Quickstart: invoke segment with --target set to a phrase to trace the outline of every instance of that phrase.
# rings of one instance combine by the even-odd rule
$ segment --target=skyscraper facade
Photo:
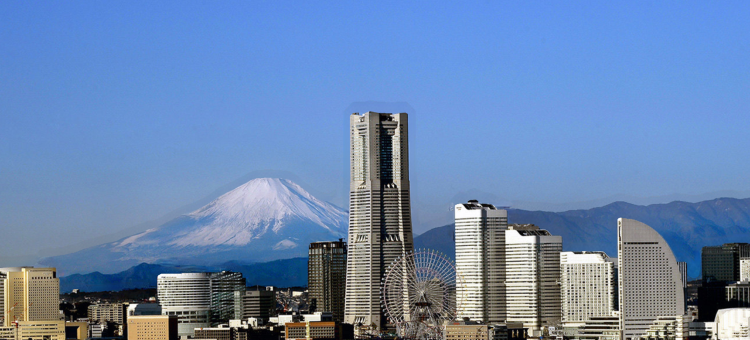
[[[534,225],[509,225],[505,233],[505,243],[507,322],[522,322],[529,330],[532,336],[540,336],[545,327],[556,326],[561,322],[561,300],[559,283],[560,275],[560,254],[562,250],[562,237],[552,235],[546,230],[541,229]]]
[[[346,242],[340,239],[339,241],[329,242],[319,242],[311,243],[309,247],[308,270],[308,287],[311,311],[316,312],[331,312],[333,316],[333,320],[339,322],[343,322],[344,312],[344,304],[346,280],[346,271],[347,253]]]
[[[660,317],[672,317],[685,315],[683,285],[680,270],[676,259],[670,247],[660,234],[647,225],[635,220],[620,218],[618,222],[618,250],[620,326],[623,333],[623,340],[631,340],[646,336],[647,329]]]
[[[0,268],[0,279],[2,287],[2,296],[3,326],[9,327],[13,321],[41,321],[60,320],[59,307],[59,279],[56,275],[56,268],[13,267],[11,268]]]
[[[617,282],[616,259],[610,258],[605,252],[562,252],[560,255],[561,275],[562,321],[564,328],[576,328],[584,325],[590,319],[596,317],[607,317],[612,316],[617,304]]]
[[[702,276],[704,282],[731,282],[740,281],[740,260],[744,257],[750,257],[750,244],[746,243],[731,243],[718,246],[707,246],[702,248],[701,254]]]
[[[361,114],[355,113],[350,116],[350,141],[351,145],[349,230],[344,321],[349,324],[380,327],[385,323],[380,306],[380,285],[386,269],[395,259],[405,253],[413,250],[412,228],[410,206],[409,159],[408,148],[408,121],[406,113],[391,114],[372,112]]]
[[[456,295],[463,302],[458,311],[458,318],[467,318],[489,324],[501,323],[506,321],[505,280],[505,231],[507,227],[507,211],[496,207],[490,204],[481,204],[475,200],[471,200],[467,203],[455,205],[455,236],[456,258],[456,272],[463,280],[464,284],[457,287]]]
[[[210,314],[212,324],[227,322],[234,317],[235,308],[234,307],[234,296],[235,292],[244,292],[246,288],[246,280],[241,273],[229,271],[209,273],[211,299]]]
[[[227,321],[234,316],[235,292],[243,292],[245,288],[245,280],[240,273],[225,271],[214,273],[198,273],[160,274],[157,278],[157,295],[162,308],[162,315],[178,316],[178,331],[181,336],[194,336],[194,328],[210,327],[212,323],[217,323]]]

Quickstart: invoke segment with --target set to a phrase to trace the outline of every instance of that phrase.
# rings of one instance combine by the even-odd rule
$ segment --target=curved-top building
[[[620,308],[620,325],[624,340],[633,340],[646,335],[646,331],[659,316],[683,316],[685,311],[683,286],[680,272],[677,261],[670,247],[660,234],[647,225],[635,220],[619,218],[618,223],[619,302]]]

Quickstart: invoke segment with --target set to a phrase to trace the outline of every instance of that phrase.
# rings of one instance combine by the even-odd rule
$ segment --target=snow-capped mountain
[[[259,178],[250,181],[221,196],[202,208],[155,228],[106,244],[90,248],[71,254],[43,259],[41,264],[55,266],[66,275],[94,271],[111,273],[123,270],[140,263],[161,263],[207,265],[230,261],[255,262],[306,256],[309,242],[334,240],[347,237],[347,212],[329,203],[317,199],[298,185],[288,180],[273,178]]]

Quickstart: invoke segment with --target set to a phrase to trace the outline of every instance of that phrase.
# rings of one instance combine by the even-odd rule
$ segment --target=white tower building
[[[669,246],[659,233],[647,225],[635,220],[620,218],[618,222],[618,249],[620,326],[623,333],[623,340],[633,340],[646,335],[646,332],[658,317],[669,317],[682,316],[685,310],[683,284],[679,267],[675,257]]]
[[[380,284],[386,269],[395,259],[405,253],[413,250],[412,228],[410,209],[410,192],[408,146],[408,122],[406,113],[391,114],[367,112],[361,115],[357,113],[350,115],[351,167],[348,254],[345,299],[344,322],[356,325],[381,327],[385,322],[380,305]]]
[[[157,295],[162,308],[162,315],[178,316],[178,332],[179,336],[194,336],[194,328],[210,327],[211,301],[211,294],[209,273],[183,273],[181,274],[159,274],[157,280]]]
[[[472,320],[490,324],[505,322],[506,317],[505,294],[505,231],[507,227],[507,211],[496,207],[490,204],[480,204],[475,200],[471,200],[467,203],[455,205],[455,228],[456,272],[458,276],[462,277],[465,285],[457,287],[456,298],[461,298],[463,302],[457,316],[461,318],[467,317]]]
[[[594,317],[611,317],[616,309],[617,297],[617,287],[616,258],[610,258],[605,252],[560,252],[561,277],[562,317],[563,328],[576,328],[582,326],[590,319]]]
[[[510,225],[505,233],[506,251],[506,286],[507,322],[522,322],[529,330],[531,336],[536,337],[541,335],[544,327],[554,326],[558,325],[561,319],[561,303],[559,282],[560,276],[560,253],[562,249],[562,236],[552,236],[547,230],[543,230],[533,225]]]

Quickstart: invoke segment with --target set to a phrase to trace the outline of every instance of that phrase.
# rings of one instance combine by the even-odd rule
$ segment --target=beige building
[[[15,321],[25,321],[60,320],[59,307],[59,280],[56,275],[56,268],[49,268],[17,267],[13,268],[0,268],[0,280],[2,284],[2,303],[3,319],[2,326],[9,327]]]
[[[102,323],[107,321],[116,323],[122,326],[123,322],[123,313],[124,309],[123,304],[119,303],[107,303],[103,304],[90,305],[88,308],[87,313],[89,320],[96,321]]]
[[[344,338],[341,324],[334,322],[300,322],[296,323],[286,323],[285,328],[286,340],[293,340],[291,339],[299,340],[330,339],[340,340]]]
[[[88,322],[66,322],[65,325],[66,336],[71,335],[75,331],[75,338],[68,337],[67,339],[84,340],[88,339],[88,332],[89,334],[88,326]]]
[[[141,316],[130,316],[127,318],[128,334],[128,340],[174,340],[178,339],[178,321],[176,316],[160,315],[145,315]]]
[[[444,335],[444,340],[491,340],[490,329],[487,325],[479,324],[450,324],[445,326]]]

